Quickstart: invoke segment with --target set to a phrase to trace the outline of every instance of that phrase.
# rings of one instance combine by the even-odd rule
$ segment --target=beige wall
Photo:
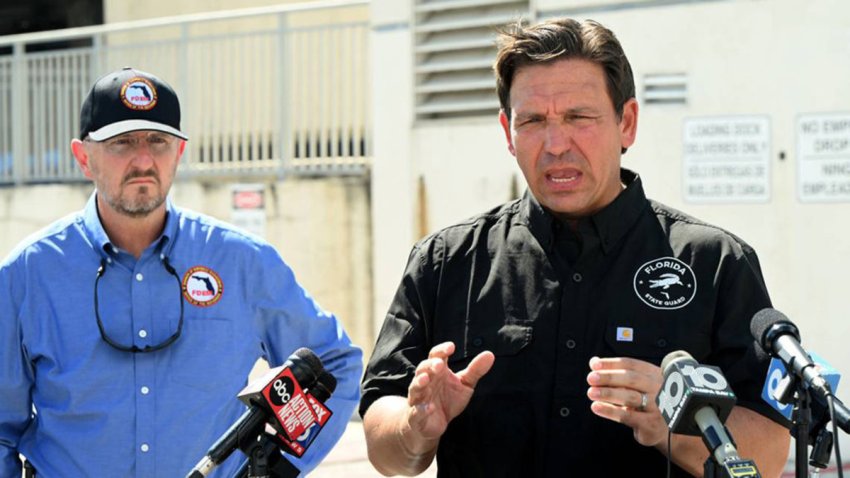
[[[369,356],[374,340],[372,325],[371,237],[369,179],[365,177],[293,178],[266,184],[266,239],[274,245],[294,271],[298,281],[325,308],[339,317],[353,341],[364,349],[365,357]],[[19,241],[64,215],[82,209],[93,187],[86,183],[74,185],[52,185],[0,188],[0,256],[5,257]],[[227,221],[231,214],[231,185],[225,182],[205,183],[184,180],[173,185],[172,196],[175,204],[214,216]]]
[[[288,4],[308,3],[308,0],[184,0],[177,1],[171,0],[147,0],[143,2],[132,2],[124,0],[104,0],[104,17],[105,23],[113,23],[117,22],[205,12],[269,6]]]

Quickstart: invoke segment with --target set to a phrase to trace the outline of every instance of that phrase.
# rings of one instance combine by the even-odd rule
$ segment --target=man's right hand
[[[412,447],[408,451],[415,453],[421,453],[436,444],[450,422],[466,408],[473,394],[476,384],[491,368],[495,360],[493,352],[485,351],[476,356],[464,370],[455,373],[447,366],[447,359],[454,353],[455,345],[451,342],[445,342],[433,347],[429,353],[429,357],[418,365],[408,391],[408,427],[406,445]]]
[[[491,368],[495,360],[493,352],[485,351],[476,356],[464,370],[454,373],[447,365],[448,357],[454,353],[455,345],[449,341],[431,348],[429,357],[418,365],[408,390],[408,397],[390,395],[384,396],[375,401],[364,414],[363,421],[369,458],[374,467],[384,475],[417,475],[426,469],[433,461],[440,438],[450,422],[466,408],[473,394],[476,384]]]

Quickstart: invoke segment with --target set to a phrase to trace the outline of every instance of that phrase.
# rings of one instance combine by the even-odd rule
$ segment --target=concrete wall
[[[338,316],[354,342],[361,346],[368,357],[374,342],[372,323],[371,235],[369,181],[367,177],[293,178],[265,184],[266,212],[266,239],[274,245],[294,271],[298,281],[325,308]],[[45,226],[57,218],[82,208],[93,189],[91,184],[53,185],[0,188],[0,256],[4,257],[21,239]],[[231,218],[231,184],[224,182],[206,182],[182,181],[175,184],[172,190],[172,198],[177,205],[208,214],[227,221]]]
[[[410,247],[414,241],[416,225],[415,206],[417,177],[414,173],[415,150],[412,145],[413,92],[412,53],[409,17],[411,6],[408,2],[395,0],[373,0],[370,7],[372,71],[373,152],[372,187],[373,255],[373,283],[381,286],[374,289],[373,306],[375,313],[372,328],[379,329],[405,266]]]
[[[143,19],[216,11],[271,6],[286,4],[312,3],[310,0],[181,0],[147,0],[143,2],[128,2],[124,0],[104,0],[104,23],[111,23]],[[335,14],[334,19],[338,21],[344,21],[365,20],[362,9],[356,8],[350,11]],[[327,20],[326,15],[320,15],[322,22]]]
[[[845,277],[850,267],[850,203],[802,203],[798,197],[799,164],[796,123],[800,114],[850,112],[850,3],[839,0],[800,3],[794,0],[643,2],[540,0],[537,18],[567,14],[580,18],[593,18],[610,27],[619,37],[634,68],[641,103],[637,141],[622,162],[642,174],[649,196],[736,233],[757,249],[774,304],[800,327],[804,345],[818,352],[840,370],[850,370],[850,354],[845,343],[850,335],[850,308],[844,300]],[[521,193],[525,188],[520,171],[507,151],[496,116],[413,123],[411,77],[397,65],[412,65],[410,1],[391,0],[397,15],[383,23],[376,20],[385,2],[373,1],[373,47],[376,76],[374,94],[376,126],[373,237],[384,242],[375,260],[375,318],[380,324],[397,284],[411,244],[420,236],[415,225],[424,223],[431,232],[506,201],[511,195],[511,181],[518,176]],[[683,123],[693,117],[755,115],[769,118],[767,196],[762,202],[690,203],[684,200]],[[688,102],[683,105],[650,105],[641,100],[644,74],[684,73],[688,79]],[[381,75],[397,83],[393,90],[379,84]],[[395,182],[380,178],[391,169],[400,173]],[[423,196],[415,185],[421,176],[426,189]]]

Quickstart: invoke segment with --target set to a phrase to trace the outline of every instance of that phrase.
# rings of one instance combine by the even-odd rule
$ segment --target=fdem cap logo
[[[634,289],[637,295],[641,300],[652,308],[672,310],[684,307],[692,300],[695,295],[697,287],[696,279],[693,270],[685,263],[675,257],[662,257],[647,262],[639,267],[634,276]]]
[[[153,108],[157,101],[157,93],[155,87],[148,79],[140,77],[136,77],[127,81],[122,85],[121,92],[121,98],[123,103],[129,108],[136,110],[149,110]]]
[[[223,284],[218,274],[209,268],[204,266],[196,266],[189,269],[184,275],[182,281],[183,294],[186,300],[194,305],[202,307],[207,307],[216,303],[220,300],[223,293]]]

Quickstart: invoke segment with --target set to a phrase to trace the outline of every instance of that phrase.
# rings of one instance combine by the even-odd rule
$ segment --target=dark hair
[[[582,22],[567,18],[561,18],[526,27],[519,21],[509,30],[501,30],[499,41],[499,49],[494,66],[497,82],[497,91],[501,106],[510,120],[510,89],[517,70],[524,66],[535,63],[547,63],[562,59],[584,59],[600,65],[605,72],[608,93],[618,117],[621,119],[625,102],[636,96],[632,69],[620,44],[613,32],[593,20],[586,20]]]

